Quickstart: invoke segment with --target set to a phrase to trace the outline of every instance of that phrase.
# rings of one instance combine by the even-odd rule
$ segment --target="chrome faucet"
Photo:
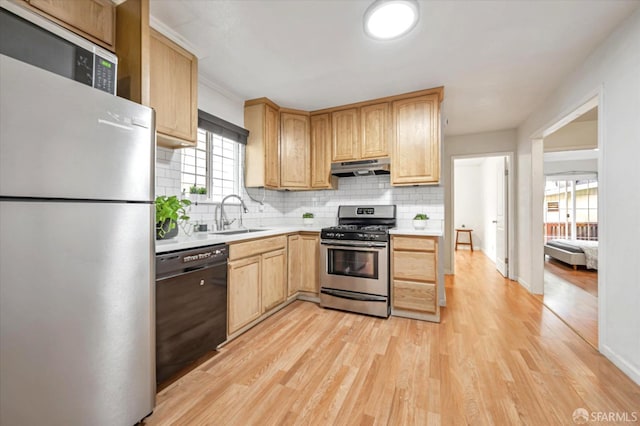
[[[220,204],[220,216],[219,221],[217,213],[214,213],[214,218],[216,222],[216,228],[220,231],[225,229],[236,220],[235,218],[229,222],[224,209],[224,205],[227,199],[232,198],[236,198],[240,201],[241,207],[239,225],[241,227],[243,226],[242,221],[242,212],[248,213],[249,211],[241,197],[235,194],[231,194],[225,197],[224,197]]]

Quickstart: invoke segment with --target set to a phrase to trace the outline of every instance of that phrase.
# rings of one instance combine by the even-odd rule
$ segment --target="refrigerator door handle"
[[[126,130],[132,130],[134,129],[130,126],[128,126],[110,121],[102,119],[98,119],[98,123],[108,125]]]
[[[150,128],[150,123],[149,123],[146,121],[145,120],[134,117],[135,118],[132,118],[131,124],[137,126],[144,128]]]

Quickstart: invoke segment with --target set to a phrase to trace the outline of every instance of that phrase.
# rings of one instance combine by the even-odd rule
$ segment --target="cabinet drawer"
[[[436,282],[436,260],[435,253],[429,252],[398,251],[394,249],[393,256],[393,278],[402,279]]]
[[[420,312],[436,313],[437,308],[437,290],[435,284],[411,282],[409,281],[393,280],[393,307],[399,309],[403,309]]]
[[[260,254],[286,247],[287,236],[278,236],[276,237],[266,238],[239,243],[232,243],[229,247],[229,260],[232,260],[246,257]]]
[[[406,250],[427,251],[435,251],[436,247],[436,239],[429,237],[411,237],[393,236],[393,248],[396,249]]]

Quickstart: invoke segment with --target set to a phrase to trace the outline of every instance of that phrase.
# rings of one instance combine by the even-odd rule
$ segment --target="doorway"
[[[599,237],[598,210],[599,187],[598,182],[599,153],[598,142],[598,109],[597,104],[591,108],[574,115],[575,118],[546,135],[543,140],[543,171],[545,182],[543,192],[542,213],[543,225],[542,229],[544,249],[542,302],[594,348],[598,349],[598,241]]]
[[[453,236],[459,244],[452,245],[452,250],[469,250],[471,254],[477,251],[481,251],[496,265],[496,269],[505,277],[509,277],[509,207],[510,201],[509,192],[509,175],[510,155],[486,155],[488,156],[453,158],[452,172],[453,176]],[[455,265],[457,256],[453,256]]]

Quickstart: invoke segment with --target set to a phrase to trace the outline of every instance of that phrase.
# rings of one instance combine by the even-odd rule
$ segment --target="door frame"
[[[588,94],[565,113],[561,114],[548,125],[540,129],[531,136],[531,221],[530,237],[531,245],[531,282],[529,290],[535,294],[544,294],[544,238],[542,230],[544,225],[544,192],[545,178],[543,170],[544,158],[543,139],[594,107],[598,108],[597,132],[598,160],[598,225],[599,241],[601,236],[606,235],[606,219],[604,206],[605,202],[607,185],[603,168],[603,159],[606,151],[603,127],[604,108],[603,96],[604,88],[600,86]],[[606,280],[606,269],[598,269],[598,348],[602,348],[603,344],[606,339],[606,318],[604,314],[606,303],[606,288],[603,284]],[[598,254],[600,265],[606,265],[606,252],[605,247],[599,245]]]
[[[455,160],[460,159],[499,157],[507,157],[508,179],[507,198],[508,196],[507,228],[506,230],[507,234],[508,248],[507,252],[509,261],[508,274],[508,278],[512,280],[517,280],[516,240],[515,242],[516,234],[515,222],[516,224],[515,197],[516,177],[514,172],[515,166],[514,159],[516,154],[512,151],[499,151],[479,154],[451,155],[450,171],[451,211],[451,218],[455,218]],[[452,241],[455,234],[455,226],[453,219],[445,229],[445,237]],[[451,244],[450,251],[451,261],[451,274],[455,274],[455,245]]]

